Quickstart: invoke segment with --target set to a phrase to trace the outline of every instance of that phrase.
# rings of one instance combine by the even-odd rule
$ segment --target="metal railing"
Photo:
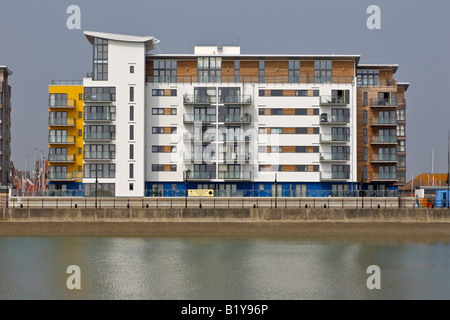
[[[334,134],[327,133],[323,134],[320,134],[320,142],[349,142],[350,140],[350,135],[348,134]]]
[[[396,173],[378,173],[374,172],[376,173],[372,173],[371,178],[372,181],[397,181],[398,179],[398,174]]]
[[[68,136],[54,135],[50,135],[48,139],[49,144],[74,144],[75,142],[75,136]]]
[[[52,80],[51,85],[58,86],[83,86],[83,81],[81,80]]]
[[[346,180],[350,178],[350,172],[338,171],[321,171],[320,174],[320,179],[323,180]]]
[[[218,178],[221,179],[232,179],[247,180],[251,179],[251,171],[242,171],[238,172],[230,171],[223,172],[219,171],[218,174]]]
[[[50,161],[48,162],[74,162],[75,160],[75,155],[73,154],[49,154],[48,160]]]
[[[84,135],[84,140],[98,140],[96,141],[105,140],[114,140],[115,138],[115,133],[111,132],[85,132]]]
[[[75,108],[76,104],[75,100],[73,99],[63,99],[65,100],[59,99],[55,100],[51,99],[49,99],[49,107],[52,108]]]
[[[349,121],[350,117],[347,115],[327,115],[325,119],[325,117],[321,119],[321,124],[328,124],[345,123],[349,123]]]
[[[371,143],[377,144],[375,143],[382,144],[396,144],[398,143],[398,139],[397,136],[385,136],[380,135],[376,136],[371,136]]]
[[[190,122],[215,122],[216,120],[216,115],[214,114],[184,114],[183,116],[183,120],[185,123]]]
[[[207,172],[199,171],[195,171],[189,174],[189,179],[215,179],[215,172]]]
[[[216,96],[211,96],[189,95],[185,94],[183,97],[183,102],[186,104],[205,104],[216,103]]]
[[[115,159],[115,152],[107,151],[94,152],[88,151],[84,151],[84,159],[87,160],[100,160],[100,159],[104,160],[108,160]]]
[[[320,96],[320,104],[323,105],[347,105],[348,103],[346,101],[345,97],[341,97],[329,95],[324,95]]]
[[[371,157],[371,161],[374,162],[397,162],[397,154],[372,154]]]
[[[84,99],[85,102],[111,102],[116,100],[116,96],[115,94],[107,93],[96,93],[94,94],[85,94]]]
[[[116,119],[116,114],[112,112],[108,112],[106,113],[84,113],[84,121],[115,121]]]
[[[48,122],[49,126],[74,126],[75,124],[75,118],[63,118],[49,117]]]
[[[374,79],[371,81],[365,81],[362,79],[357,79],[357,86],[360,87],[395,87],[395,80],[387,79],[380,79],[376,80]]]
[[[395,117],[379,117],[375,118],[371,118],[371,125],[393,125],[391,126],[397,125],[397,118]]]
[[[371,99],[371,106],[376,107],[397,107],[398,105],[398,101],[395,97],[395,99],[380,99],[374,98],[376,99]]]
[[[215,159],[215,155],[210,155],[212,154],[207,152],[203,153],[199,152],[201,153],[184,152],[183,155],[183,159],[186,161],[207,161]]]
[[[350,153],[345,153],[327,152],[323,152],[321,153],[320,154],[320,160],[323,161],[346,161],[350,160]]]
[[[205,76],[205,77],[195,75],[189,76],[166,77],[162,80],[161,77],[147,76],[145,81],[148,83],[162,83],[161,80],[168,81],[164,83],[181,83],[185,84],[200,83],[255,83],[293,84],[352,84],[354,80],[354,77],[319,77],[315,78],[314,75],[310,76],[295,77],[281,76],[267,76],[263,77],[255,76],[242,76],[238,77],[232,76]]]
[[[219,95],[219,103],[230,104],[251,104],[252,102],[252,97],[249,95],[245,95],[229,96],[225,96],[221,95],[220,97]]]

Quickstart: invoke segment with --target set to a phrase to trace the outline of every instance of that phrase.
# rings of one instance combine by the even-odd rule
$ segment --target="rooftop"
[[[128,42],[141,43],[145,43],[146,49],[147,51],[154,50],[156,43],[157,45],[160,41],[152,36],[136,36],[117,34],[88,31],[84,31],[84,34],[92,45],[94,41],[94,38],[98,38],[116,41]]]

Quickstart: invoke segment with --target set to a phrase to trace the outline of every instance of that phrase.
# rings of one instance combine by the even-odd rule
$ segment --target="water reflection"
[[[157,237],[0,237],[0,299],[446,299],[450,298],[450,277],[446,277],[450,264],[450,239],[426,237],[413,238],[395,237],[337,237],[279,238]],[[71,263],[81,267],[82,290],[72,291],[66,288],[66,269]],[[382,290],[367,290],[367,267],[373,264],[380,266]]]

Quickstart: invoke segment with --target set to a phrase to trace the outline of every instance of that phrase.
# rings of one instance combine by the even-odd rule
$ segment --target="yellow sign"
[[[214,190],[208,189],[189,189],[188,192],[188,196],[197,197],[213,197],[214,195]]]

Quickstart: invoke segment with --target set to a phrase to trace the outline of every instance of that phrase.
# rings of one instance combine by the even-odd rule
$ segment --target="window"
[[[241,82],[240,79],[240,61],[236,60],[238,61],[234,61],[234,79],[236,80],[233,80],[237,83]]]
[[[398,158],[398,167],[402,168],[406,168],[406,157],[403,155],[399,155]]]
[[[84,159],[115,159],[115,145],[101,145],[91,144],[87,144],[85,145],[84,146]]]
[[[134,140],[134,125],[130,125],[129,128],[129,140]]]
[[[349,186],[350,185],[336,184],[332,184],[332,196],[335,197],[347,197],[350,195]]]
[[[78,148],[78,154],[82,154],[83,153],[82,148]]]
[[[298,197],[306,197],[307,195],[307,185],[305,184],[299,184],[295,185],[295,196]]]
[[[50,94],[49,95],[49,106],[51,107],[68,106],[68,101],[67,94],[52,93]]]
[[[260,60],[259,63],[259,83],[265,83],[265,61]]]
[[[177,165],[172,165],[156,164],[152,164],[152,171],[177,171]]]
[[[357,86],[378,86],[380,85],[379,74],[379,70],[357,70]]]
[[[176,115],[177,113],[177,109],[175,108],[152,108],[152,115]]]
[[[155,153],[169,153],[176,152],[176,146],[158,146],[153,145],[152,148],[152,152]]]
[[[115,107],[113,106],[85,106],[84,109],[84,120],[88,120],[101,121],[105,120],[114,121],[115,119]]]
[[[108,80],[108,40],[98,38],[94,38],[93,51],[94,49],[94,65],[93,80]]]
[[[363,92],[363,106],[367,106],[368,104],[368,94],[367,92]]]
[[[198,57],[198,66],[197,70],[198,82],[221,82],[221,78],[222,58],[216,57]]]
[[[397,116],[397,120],[399,121],[403,121],[407,120],[405,118],[405,110],[403,109],[398,109],[397,111],[396,109]]]
[[[363,124],[367,124],[367,114],[368,116],[367,110],[364,110],[363,113]]]
[[[129,95],[129,101],[132,102],[134,101],[134,87],[130,87],[129,90],[130,90]]]
[[[154,60],[153,63],[153,72],[154,82],[157,83],[176,83],[177,81],[177,61],[175,60]]]
[[[116,99],[116,88],[114,87],[85,87],[84,90],[84,100],[88,102],[91,101],[115,101]]]
[[[367,133],[368,132],[367,129],[363,129],[363,142],[366,143],[367,143],[367,138],[368,140]]]
[[[177,89],[153,89],[152,92],[152,96],[177,96]]]
[[[177,128],[175,127],[152,127],[152,133],[155,134],[171,134],[175,132]]]
[[[134,106],[130,105],[129,108],[129,121],[134,121]]]
[[[259,90],[259,96],[265,96],[265,90]]]
[[[316,60],[314,62],[315,78],[315,82],[318,83],[331,83],[332,81],[332,61],[330,60]]]
[[[132,179],[134,178],[134,165],[135,164],[131,163],[129,165],[129,178]]]
[[[368,148],[366,147],[364,147],[364,150],[363,161],[368,161]]]
[[[296,90],[296,95],[299,96],[307,96],[308,94],[307,90]]]
[[[318,97],[319,95],[319,90],[313,90],[313,96]]]
[[[80,120],[83,116],[83,115],[82,111],[79,111],[78,114],[78,118],[80,118]]]
[[[398,125],[397,128],[397,136],[401,137],[405,136],[405,125]]]
[[[129,147],[129,159],[132,159],[130,160],[134,159],[134,144],[130,144]]]
[[[83,95],[81,92],[79,95],[79,100],[82,100],[83,99]]]
[[[87,125],[83,128],[85,128],[85,132],[84,137],[85,140],[114,140],[115,138],[115,126],[113,125],[107,126],[109,125],[97,125],[99,126],[91,125]]]
[[[129,191],[133,191],[134,189],[134,184],[133,183],[129,183]]]
[[[130,66],[130,73],[133,74],[134,72],[134,66]]]
[[[367,180],[368,173],[367,168],[366,164],[363,168],[363,180],[364,180],[368,181]]]
[[[300,61],[289,61],[288,64],[288,79],[289,83],[300,83]]]
[[[115,178],[115,164],[85,164],[84,167],[84,177],[87,178]]]
[[[406,152],[406,144],[405,142],[407,141],[403,140],[399,140],[398,142],[397,151],[400,152]]]

